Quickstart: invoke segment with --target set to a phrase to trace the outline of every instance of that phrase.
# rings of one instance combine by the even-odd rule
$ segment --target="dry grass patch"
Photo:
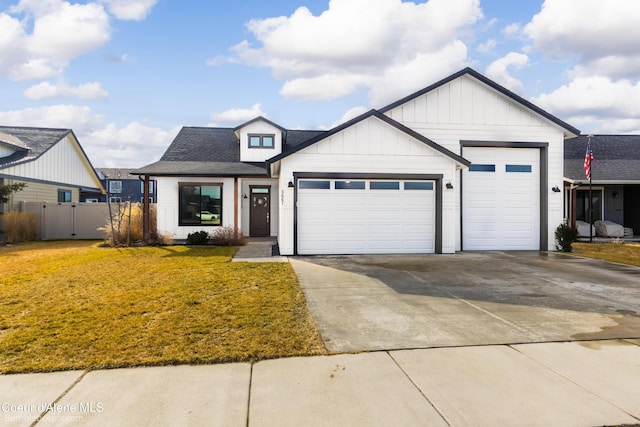
[[[580,256],[598,259],[625,264],[640,266],[640,244],[610,243],[597,244],[591,243],[574,243],[573,245],[575,254]]]
[[[94,242],[53,242],[49,243],[32,243],[0,249],[0,372],[25,372],[167,364],[247,361],[297,355],[323,354],[325,350],[315,323],[308,311],[304,297],[291,266],[286,263],[230,263],[235,248],[175,246],[171,247],[103,248]]]

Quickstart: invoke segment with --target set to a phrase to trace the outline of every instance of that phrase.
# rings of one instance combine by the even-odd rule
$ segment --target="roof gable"
[[[381,109],[380,112],[386,114],[397,108],[431,92],[433,92],[445,86],[458,79],[465,77],[472,78],[493,90],[527,110],[561,128],[566,136],[575,136],[580,134],[579,130],[538,107],[530,102],[472,69],[468,67],[427,87],[403,98]]]
[[[291,149],[279,155],[267,160],[267,166],[270,170],[270,165],[301,150],[328,138],[369,118],[374,117],[385,123],[410,136],[414,139],[424,144],[450,158],[461,165],[467,166],[471,163],[462,157],[443,147],[426,137],[388,117],[376,110],[370,110],[370,111],[340,125],[329,131],[324,132],[299,144]]]

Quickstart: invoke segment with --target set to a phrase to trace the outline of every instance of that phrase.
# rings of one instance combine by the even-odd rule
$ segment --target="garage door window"
[[[373,190],[399,190],[400,186],[400,183],[396,181],[371,181],[370,184],[370,189]]]
[[[338,190],[346,190],[350,189],[363,190],[365,189],[365,182],[363,181],[335,181],[335,189]]]
[[[469,166],[469,171],[472,172],[495,172],[495,164],[473,164]]]
[[[330,181],[326,180],[320,181],[310,181],[304,180],[299,182],[299,188],[302,189],[330,189]]]
[[[431,182],[422,182],[418,181],[412,182],[413,181],[409,181],[404,183],[404,189],[407,190],[433,190],[433,183]]]
[[[532,166],[530,165],[513,165],[507,164],[506,167],[506,172],[511,173],[531,173],[532,171]]]

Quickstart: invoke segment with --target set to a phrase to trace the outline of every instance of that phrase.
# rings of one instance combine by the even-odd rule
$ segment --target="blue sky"
[[[586,133],[640,133],[640,3],[636,0],[435,0],[410,2],[395,0],[306,0],[213,2],[188,0],[0,0],[0,124],[72,128],[95,166],[135,168],[158,160],[181,126],[235,126],[260,114],[289,129],[328,129],[371,108],[379,108],[469,66]]]

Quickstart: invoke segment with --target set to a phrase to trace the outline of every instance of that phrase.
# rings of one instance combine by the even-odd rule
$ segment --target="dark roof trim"
[[[543,110],[530,102],[493,81],[469,67],[464,69],[444,79],[387,106],[378,111],[385,113],[403,104],[438,88],[465,75],[469,75],[504,95],[564,129],[568,132],[575,135],[580,135],[580,130],[570,125],[549,113]]]
[[[396,121],[376,110],[371,110],[322,134],[310,139],[303,143],[297,146],[292,151],[284,152],[266,161],[267,169],[270,170],[271,164],[329,137],[342,131],[370,117],[374,117],[405,133],[444,155],[465,166],[469,166],[471,162],[445,148],[428,138],[420,134]]]
[[[287,130],[281,126],[267,119],[262,116],[259,116],[255,118],[238,126],[232,130],[237,131],[255,122],[259,121],[263,121],[279,129],[283,132],[286,132]]]

